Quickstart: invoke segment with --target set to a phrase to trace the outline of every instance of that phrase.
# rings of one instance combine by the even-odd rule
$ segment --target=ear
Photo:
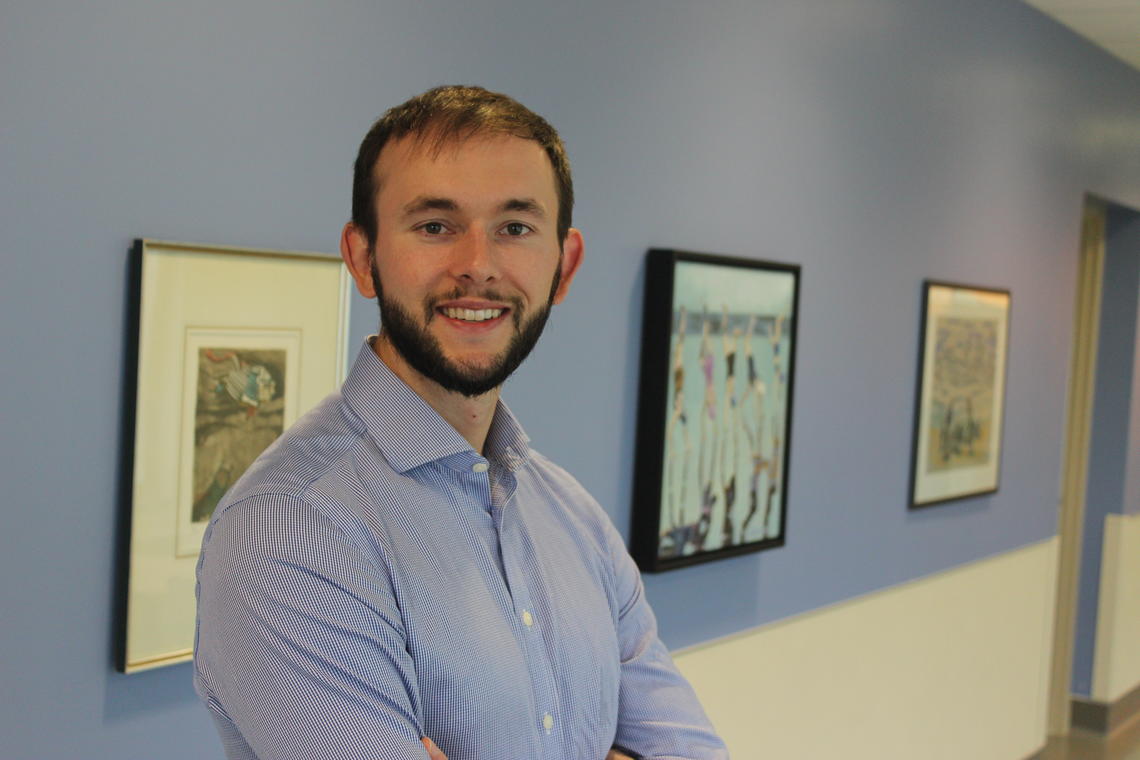
[[[559,304],[565,299],[572,281],[582,261],[584,253],[584,242],[581,232],[575,228],[570,228],[563,243],[561,261],[561,278],[553,299],[553,304]]]
[[[365,298],[375,298],[377,293],[373,279],[368,240],[363,231],[353,223],[349,222],[344,227],[340,242],[340,251],[347,268],[354,280],[358,290]]]

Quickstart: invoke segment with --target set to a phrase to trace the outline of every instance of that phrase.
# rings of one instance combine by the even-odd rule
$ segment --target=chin
[[[463,373],[480,374],[489,374],[495,372],[505,359],[506,351],[500,351],[494,354],[487,354],[483,353],[474,355],[446,355],[445,357],[449,365]]]
[[[497,374],[499,370],[498,366],[459,364],[452,364],[453,374],[480,381]]]

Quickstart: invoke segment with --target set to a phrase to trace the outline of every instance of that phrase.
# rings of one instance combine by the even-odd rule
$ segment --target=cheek
[[[540,299],[544,304],[549,294],[551,286],[559,270],[557,263],[553,263],[544,257],[533,257],[528,261],[521,263],[514,271],[513,284],[521,290],[525,291],[531,300]]]
[[[424,281],[423,274],[418,268],[410,265],[411,257],[403,256],[390,256],[376,263],[377,273],[385,288],[386,295],[402,300],[409,298],[421,287]]]

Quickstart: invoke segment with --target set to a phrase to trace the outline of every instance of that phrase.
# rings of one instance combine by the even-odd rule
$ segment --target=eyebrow
[[[404,216],[414,215],[426,211],[443,211],[454,212],[459,210],[459,204],[452,199],[444,197],[426,196],[421,196],[414,199],[403,207]],[[499,206],[499,212],[517,212],[526,213],[539,218],[545,218],[544,208],[534,198],[513,198],[505,201]]]
[[[453,212],[458,210],[458,204],[453,200],[442,197],[433,197],[421,196],[414,199],[403,207],[403,211],[405,216],[419,213],[424,211],[431,210],[449,211]]]
[[[545,218],[545,213],[541,205],[535,200],[531,198],[516,198],[505,201],[500,208],[501,211],[511,211],[527,213],[539,218]]]

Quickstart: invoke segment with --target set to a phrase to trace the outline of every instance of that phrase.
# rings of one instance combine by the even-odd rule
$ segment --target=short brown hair
[[[563,242],[571,225],[573,194],[571,170],[562,140],[555,129],[544,119],[510,97],[475,86],[450,85],[433,88],[387,111],[371,128],[361,143],[355,163],[352,200],[352,222],[365,232],[370,245],[376,241],[377,225],[375,201],[377,191],[375,169],[380,153],[389,140],[411,135],[430,140],[436,149],[450,141],[465,139],[478,134],[504,134],[535,141],[545,150],[553,168],[559,206],[557,217],[558,240]]]

